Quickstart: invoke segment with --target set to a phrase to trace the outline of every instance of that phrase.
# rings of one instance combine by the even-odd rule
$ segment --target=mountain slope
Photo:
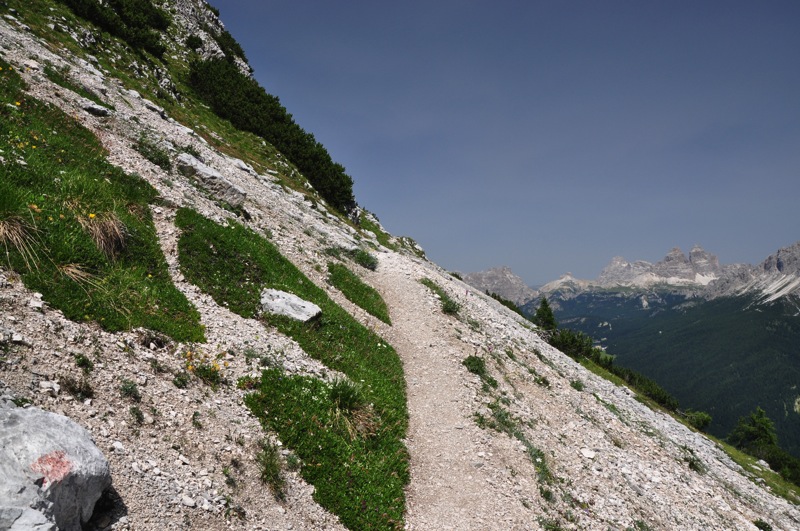
[[[380,527],[483,529],[577,528],[754,529],[752,522],[762,520],[781,530],[800,524],[800,510],[753,480],[755,472],[772,480],[775,474],[739,466],[714,443],[662,413],[647,409],[629,390],[599,378],[546,344],[527,321],[456,279],[371,223],[375,233],[353,225],[323,202],[292,163],[258,137],[239,132],[204,109],[179,79],[189,53],[180,43],[215,18],[202,1],[165,1],[174,16],[163,64],[135,53],[71,15],[60,3],[7,2],[18,10],[0,21],[0,53],[15,74],[27,84],[18,112],[30,112],[34,100],[71,118],[96,135],[110,163],[146,181],[159,195],[140,215],[151,219],[171,282],[197,310],[206,341],[183,342],[145,329],[110,331],[97,319],[68,320],[49,297],[39,297],[22,284],[28,273],[4,267],[0,283],[0,318],[3,390],[43,408],[64,413],[88,429],[111,463],[114,488],[90,524],[90,529],[208,529],[249,528],[340,529],[354,514],[324,500],[309,466],[317,464],[298,452],[309,439],[321,444],[337,431],[360,441],[371,441],[370,429],[380,425],[380,411],[365,406],[356,418],[337,407],[325,412],[338,415],[335,427],[319,424],[295,447],[279,440],[278,432],[266,430],[242,401],[272,368],[289,381],[308,381],[316,389],[331,390],[346,377],[343,359],[322,363],[313,343],[335,338],[344,358],[354,345],[329,328],[328,315],[304,328],[262,316],[250,317],[186,272],[208,264],[186,258],[176,217],[189,208],[222,229],[244,227],[273,246],[299,273],[280,282],[297,292],[322,293],[341,309],[330,312],[378,336],[364,356],[393,348],[403,365],[409,430],[397,450],[401,460],[407,455],[410,472],[402,521],[390,521],[371,507],[356,514]],[[391,325],[371,315],[328,281],[327,263],[342,264],[381,294],[388,306]],[[76,88],[86,87],[109,112],[103,117],[73,89],[54,83],[46,73],[48,63],[65,72]],[[262,482],[265,448],[275,449],[283,495],[271,496]],[[341,454],[336,477],[356,478],[361,454]],[[161,148],[170,164],[158,165],[140,151],[142,136]],[[378,263],[375,272],[350,260],[350,249],[372,253]],[[457,312],[443,313],[441,296],[420,283],[427,278],[456,303]],[[6,157],[21,173],[33,153],[30,145]],[[87,50],[75,44],[89,32],[105,40]],[[177,170],[184,153],[204,163]],[[141,66],[141,78],[130,74],[133,60]],[[233,270],[246,265],[225,254]],[[252,291],[249,276],[235,287]],[[133,387],[141,392],[139,402],[130,398]],[[207,253],[221,252],[209,239]],[[404,500],[380,500],[391,508]],[[375,486],[366,484],[361,492],[372,495]],[[69,199],[88,201],[78,190]],[[355,499],[355,513],[367,499]],[[54,33],[47,24],[68,28]]]

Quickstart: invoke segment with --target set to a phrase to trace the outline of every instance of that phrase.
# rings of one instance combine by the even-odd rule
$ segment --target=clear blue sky
[[[353,178],[357,202],[377,215],[391,234],[411,236],[425,248],[430,258],[449,270],[470,272],[507,264],[531,285],[550,281],[569,271],[580,278],[595,278],[614,255],[657,262],[672,247],[699,244],[726,263],[758,263],[769,254],[800,239],[800,1],[478,1],[280,0],[274,1],[212,0],[228,29],[242,45],[262,87],[279,98],[298,124],[320,141]]]

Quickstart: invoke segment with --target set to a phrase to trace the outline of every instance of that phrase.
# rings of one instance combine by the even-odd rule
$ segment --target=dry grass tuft
[[[79,216],[78,220],[81,225],[89,234],[99,249],[110,259],[114,259],[118,253],[125,249],[127,242],[128,231],[125,225],[113,211],[98,215],[90,214],[87,216]]]
[[[17,250],[20,254],[28,269],[38,269],[38,257],[34,248],[34,239],[32,233],[35,229],[31,228],[20,216],[12,216],[4,219],[0,219],[0,241],[5,248],[7,261],[10,263],[9,246]]]
[[[336,408],[332,411],[333,417],[333,423],[345,429],[351,441],[357,438],[369,438],[373,436],[377,433],[378,423],[375,413],[371,406],[363,406],[350,411],[346,411]]]
[[[85,270],[80,264],[70,263],[71,264],[58,265],[57,268],[60,273],[70,279],[79,284],[87,284],[97,288],[100,287],[95,275]]]

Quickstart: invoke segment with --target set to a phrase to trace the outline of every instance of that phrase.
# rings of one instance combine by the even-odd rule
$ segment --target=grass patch
[[[0,59],[0,144],[4,161],[0,168],[0,245],[7,265],[20,274],[27,288],[42,293],[47,302],[74,321],[95,321],[109,331],[120,331],[139,326],[159,331],[179,341],[203,341],[204,334],[197,311],[173,284],[158,241],[148,205],[157,199],[156,191],[138,176],[128,174],[108,163],[105,152],[94,135],[60,110],[27,96],[24,91],[24,83],[9,64]]]
[[[279,451],[279,447],[264,438],[259,445],[259,450],[256,456],[256,462],[258,467],[260,480],[269,487],[276,499],[281,500],[285,500],[285,494],[286,482],[283,474]]]
[[[765,470],[762,466],[758,464],[759,459],[750,455],[719,439],[709,434],[703,434],[718,445],[730,458],[744,469],[747,473],[746,475],[757,484],[765,486],[774,494],[780,496],[795,505],[800,504],[800,487],[785,479],[777,472],[770,470]]]
[[[139,153],[149,161],[165,171],[169,172],[172,168],[172,164],[168,150],[163,147],[157,142],[150,138],[146,135],[142,134],[137,141],[134,147]]]
[[[402,365],[395,351],[378,336],[360,324],[283,257],[274,245],[257,234],[234,222],[224,228],[189,209],[180,209],[175,222],[183,230],[178,244],[182,272],[186,278],[233,311],[247,318],[258,317],[297,341],[304,351],[359,384],[364,404],[371,404],[371,408],[358,408],[353,412],[341,409],[331,396],[329,384],[313,378],[286,375],[276,369],[264,370],[258,390],[247,397],[247,404],[266,426],[275,431],[304,463],[300,474],[316,487],[315,500],[338,516],[350,528],[403,528],[404,486],[408,480],[408,455],[402,441],[407,429],[407,409]],[[288,291],[321,307],[322,315],[307,324],[282,316],[260,316],[260,292],[264,287]]]
[[[431,290],[437,295],[441,302],[441,307],[444,314],[451,315],[457,315],[460,310],[460,304],[451,298],[444,289],[428,278],[424,278],[419,281]]]
[[[468,371],[479,376],[485,385],[495,388],[498,388],[498,383],[487,371],[484,359],[474,355],[470,355],[461,362],[466,367]]]
[[[337,246],[328,248],[325,251],[328,255],[336,258],[342,260],[346,257],[361,266],[372,271],[376,271],[378,264],[378,260],[376,256],[369,252],[359,248],[348,249],[346,248]]]
[[[373,233],[376,237],[379,243],[385,247],[393,250],[397,250],[397,246],[391,242],[391,236],[380,228],[380,225],[374,222],[371,217],[374,214],[366,213],[360,217],[359,224],[361,229]]]
[[[353,273],[343,265],[330,262],[328,264],[329,282],[343,293],[347,299],[387,324],[391,324],[391,322],[386,304],[379,293],[373,288],[362,281],[358,276]]]
[[[352,396],[351,390],[343,391],[341,384],[330,385],[318,379],[301,376],[289,376],[278,369],[268,369],[262,373],[260,391],[246,396],[246,404],[259,415],[266,425],[279,433],[283,442],[294,450],[303,463],[300,471],[303,477],[315,486],[315,499],[338,515],[346,526],[353,529],[382,528],[402,528],[403,508],[403,488],[408,479],[407,453],[401,442],[381,418],[374,419],[379,429],[367,430],[352,429],[361,421],[360,412],[364,411],[361,400]]]

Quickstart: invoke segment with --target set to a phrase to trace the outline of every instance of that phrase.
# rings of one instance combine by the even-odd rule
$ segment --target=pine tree
[[[539,307],[538,307],[532,320],[540,329],[551,331],[557,328],[557,322],[551,308],[545,297],[542,297]]]
[[[744,417],[740,418],[735,428],[728,437],[728,441],[733,445],[749,453],[758,457],[762,457],[766,449],[776,446],[778,442],[773,421],[768,417],[762,408],[757,407],[755,411]]]

